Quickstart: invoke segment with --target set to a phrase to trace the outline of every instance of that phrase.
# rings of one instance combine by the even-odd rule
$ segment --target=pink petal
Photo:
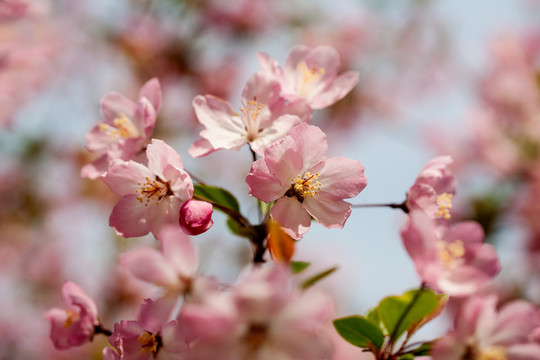
[[[171,147],[161,140],[156,139],[152,139],[152,143],[148,145],[146,153],[148,158],[148,168],[152,171],[163,180],[167,180],[164,174],[163,175],[164,169],[168,166],[172,166],[178,169],[182,169],[184,168],[179,154]]]
[[[249,143],[253,151],[260,155],[263,155],[266,148],[271,144],[277,141],[286,136],[290,129],[295,126],[301,123],[301,119],[294,115],[284,115],[274,120],[273,120],[272,124],[265,128],[260,131],[258,137],[254,140]]]
[[[179,221],[179,214],[182,203],[176,196],[166,196],[157,205],[153,204],[148,206],[148,225],[149,229],[154,235],[159,233],[165,226],[173,226],[179,229],[180,228]]]
[[[364,167],[360,162],[360,161],[348,159],[343,157],[335,157],[330,159],[326,160],[324,167],[319,173],[320,173],[321,190],[331,194],[341,199],[347,198],[351,198],[355,196],[367,186],[367,180],[364,174]]]
[[[156,112],[158,112],[161,106],[162,93],[160,83],[158,78],[152,78],[144,84],[140,91],[139,95],[139,99],[144,98],[148,99],[148,100],[152,105]]]
[[[279,181],[280,187],[285,190],[280,194],[283,195],[290,186],[293,178],[295,178],[299,175],[303,176],[302,169],[306,167],[302,160],[301,154],[298,150],[297,145],[291,136],[286,136],[286,137],[268,147],[265,152],[264,160],[270,174],[274,175]]]
[[[253,196],[264,202],[268,202],[276,200],[284,194],[286,190],[281,184],[278,178],[271,174],[270,173],[266,164],[265,159],[260,159],[252,163],[251,171],[246,178],[246,182],[250,190],[249,195]]]
[[[159,234],[158,238],[161,242],[162,251],[170,264],[176,269],[177,273],[190,277],[194,275],[196,271],[198,260],[195,249],[189,237],[187,236],[181,231],[174,227],[165,227]]]
[[[290,130],[289,134],[294,140],[296,144],[296,148],[303,161],[303,171],[307,171],[319,163],[326,160],[328,151],[327,138],[325,133],[317,127],[305,123],[301,123]]]
[[[274,76],[279,83],[283,80],[283,73],[281,68],[278,62],[267,54],[263,53],[258,53],[257,58],[262,71],[270,74]]]
[[[302,205],[315,219],[319,223],[327,228],[343,228],[344,225],[351,212],[352,208],[352,205],[324,191],[320,191],[313,197],[306,197]]]
[[[153,333],[160,331],[162,324],[170,321],[176,306],[178,302],[178,298],[176,294],[170,294],[156,300],[146,299],[143,302],[140,307],[138,318],[139,323],[143,326],[146,331]]]
[[[217,149],[213,148],[211,143],[206,139],[205,138],[201,138],[194,142],[188,151],[191,156],[197,158],[195,157],[200,157],[208,155],[220,149]]]
[[[318,94],[310,98],[309,102],[313,109],[322,109],[332,105],[346,96],[357,84],[359,80],[359,73],[355,71],[351,71],[343,73],[330,83],[328,88],[322,91]]]
[[[212,216],[213,210],[213,205],[205,201],[189,200],[183,204],[180,210],[180,216],[179,220],[182,231],[189,235],[198,235],[207,231],[213,224]]]
[[[255,72],[248,80],[242,93],[242,98],[243,102],[250,101],[254,99],[258,102],[262,104],[267,108],[271,104],[278,100],[280,91],[280,84],[270,75],[263,72]]]
[[[193,99],[193,106],[197,117],[200,123],[207,128],[201,132],[201,136],[209,141],[211,145],[214,149],[232,149],[237,150],[247,142],[245,124],[233,110],[229,103],[221,99],[211,96],[199,96]]]
[[[120,161],[109,167],[106,175],[102,179],[110,188],[115,193],[121,196],[134,195],[141,189],[141,185],[146,183],[146,178],[153,179],[155,178],[154,173],[145,166],[139,163],[132,161],[124,162]]]
[[[168,181],[170,189],[174,195],[178,198],[183,201],[187,201],[192,198],[193,194],[193,184],[191,178],[187,172],[181,169],[178,169],[168,164],[163,171],[164,180]]]
[[[118,93],[110,92],[103,97],[100,102],[101,110],[107,122],[112,122],[116,118],[122,115],[124,115],[132,121],[135,117],[136,110],[137,108],[137,104],[131,100]]]
[[[445,233],[444,238],[446,241],[451,242],[458,240],[461,240],[465,246],[475,244],[482,244],[484,240],[484,233],[483,229],[480,224],[474,221],[465,221],[457,224],[453,226]]]
[[[62,287],[62,294],[64,301],[67,305],[74,305],[80,308],[85,316],[89,316],[95,321],[97,322],[97,308],[93,300],[84,292],[80,286],[75,283],[70,281],[66,281]]]
[[[118,261],[120,266],[121,267],[135,277],[143,281],[169,288],[174,288],[178,283],[178,277],[174,269],[165,258],[163,254],[155,249],[147,247],[138,248],[128,252],[121,256]]]
[[[289,235],[297,239],[302,237],[309,229],[311,222],[311,218],[307,211],[302,206],[298,200],[294,197],[283,197],[278,199],[271,210],[271,215],[274,220],[278,222]]]
[[[146,235],[150,231],[147,218],[148,214],[148,208],[137,199],[137,195],[128,195],[120,199],[113,209],[109,219],[109,225],[115,228],[118,234],[125,237],[134,237]]]

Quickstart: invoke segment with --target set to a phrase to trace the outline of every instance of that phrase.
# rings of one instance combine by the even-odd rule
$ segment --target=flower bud
[[[208,230],[213,224],[212,218],[213,206],[209,202],[194,200],[189,200],[183,204],[180,210],[179,222],[183,232],[189,235],[198,235]]]

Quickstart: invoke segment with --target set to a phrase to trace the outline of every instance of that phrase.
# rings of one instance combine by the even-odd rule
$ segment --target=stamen
[[[321,188],[322,184],[317,180],[320,176],[318,172],[314,174],[309,173],[311,172],[306,172],[302,178],[299,174],[296,178],[291,178],[291,189],[294,195],[302,199],[307,196],[314,197]]]
[[[259,118],[261,111],[265,106],[265,105],[258,102],[256,96],[254,96],[253,100],[249,100],[245,106],[240,109],[243,116],[243,119],[246,125],[246,129],[248,132],[248,140],[253,141],[256,137],[258,133],[259,129]]]
[[[301,73],[301,81],[298,87],[298,94],[303,97],[308,97],[311,91],[325,73],[325,69],[315,67],[309,68],[305,62],[301,62],[297,64],[297,71]]]
[[[451,218],[450,210],[452,207],[453,194],[445,193],[443,193],[438,196],[437,200],[437,204],[439,208],[438,211],[435,212],[435,216],[439,218],[443,218],[447,220]]]
[[[64,327],[67,328],[73,324],[74,322],[79,321],[80,318],[79,313],[69,309],[66,309],[65,312],[67,316],[67,317],[63,324]]]
[[[135,138],[140,136],[140,133],[128,117],[124,114],[120,114],[120,117],[114,119],[112,127],[110,124],[101,123],[98,125],[101,132],[114,139],[119,140],[125,138]]]
[[[146,176],[146,183],[138,183],[140,190],[135,191],[141,195],[136,198],[142,203],[146,201],[145,206],[148,206],[151,200],[155,199],[157,204],[166,196],[170,193],[168,183],[164,182],[159,179],[151,179]]]
[[[148,332],[143,332],[137,339],[137,340],[141,345],[141,354],[148,353],[156,353],[158,349],[158,340],[155,335]]]
[[[457,261],[465,255],[465,248],[463,242],[460,240],[456,240],[452,242],[438,241],[437,246],[439,251],[438,253],[439,257],[442,262],[446,267],[453,268],[457,266]]]
[[[478,355],[478,360],[507,360],[504,347],[500,346],[493,346],[480,350],[479,357]]]

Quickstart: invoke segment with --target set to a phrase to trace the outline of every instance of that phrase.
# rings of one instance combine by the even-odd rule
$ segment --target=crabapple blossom
[[[448,167],[453,161],[450,156],[439,156],[429,161],[420,172],[415,182],[408,192],[406,204],[409,210],[420,209],[433,218],[444,219],[449,220],[451,216],[450,211],[456,186],[454,176]]]
[[[189,150],[190,154],[195,157],[204,156],[221,149],[232,149],[237,150],[248,142],[252,150],[261,155],[269,144],[285,136],[290,129],[301,122],[310,122],[312,110],[305,100],[299,99],[287,101],[279,95],[280,87],[278,83],[268,75],[259,72],[250,77],[242,93],[242,107],[239,114],[235,112],[230,104],[226,101],[210,95],[194,97],[193,106],[199,122],[206,127],[200,134],[202,138],[196,141]]]
[[[181,229],[187,234],[192,235],[198,235],[208,230],[213,224],[212,216],[213,210],[213,205],[207,202],[195,200],[191,199],[184,203],[181,207],[179,221]]]
[[[192,198],[193,192],[193,185],[190,177],[183,167],[180,156],[177,152],[161,140],[153,139],[146,149],[148,161],[148,166],[134,161],[116,161],[109,169],[103,178],[112,191],[122,197],[113,209],[108,223],[121,235],[125,237],[143,236],[151,232],[156,234],[167,224],[179,226],[179,214],[182,203]]]
[[[359,73],[355,71],[349,71],[337,76],[340,65],[339,55],[335,49],[329,46],[320,46],[313,48],[303,45],[297,45],[291,51],[285,62],[284,68],[280,67],[278,62],[265,53],[258,53],[259,63],[263,71],[271,75],[280,83],[282,95],[290,99],[298,97],[305,98],[313,109],[321,109],[329,106],[346,96],[359,81]]]
[[[67,349],[76,346],[82,345],[92,340],[99,322],[97,318],[97,309],[93,300],[76,284],[67,280],[62,287],[62,296],[66,307],[65,309],[53,308],[47,311],[45,315],[51,323],[51,328],[50,337],[54,345],[58,349]]]
[[[148,247],[143,247],[137,248],[123,255],[119,259],[119,265],[128,272],[140,280],[164,287],[170,292],[187,294],[192,292],[194,288],[194,284],[197,274],[198,260],[195,249],[187,235],[183,234],[177,227],[166,227],[159,234],[158,238],[161,245],[161,251]]]
[[[339,157],[327,159],[327,137],[319,128],[305,124],[300,124],[292,129],[287,136],[267,148],[263,158],[254,162],[246,179],[251,195],[265,202],[276,201],[271,210],[271,217],[280,224],[289,235],[299,238],[309,230],[312,215],[317,222],[328,228],[342,228],[351,212],[352,205],[342,200],[356,196],[367,184],[363,166],[360,161]]]
[[[108,93],[101,99],[101,109],[104,119],[91,129],[87,136],[87,150],[100,156],[98,159],[84,167],[81,172],[81,176],[95,179],[106,172],[108,167],[117,159],[128,161],[144,152],[152,134],[159,109],[161,105],[161,90],[158,78],[153,78],[144,84],[140,91],[137,103],[118,93]]]
[[[186,358],[192,360],[214,359],[219,360],[253,360],[274,359],[287,360],[300,359],[304,360],[327,359],[331,353],[331,344],[324,330],[333,312],[333,302],[326,294],[315,289],[300,292],[292,282],[289,271],[286,267],[276,266],[272,268],[254,268],[230,291],[215,292],[197,303],[187,303],[183,308],[177,320],[185,327],[186,335],[193,340],[190,344],[192,350]]]
[[[185,352],[188,348],[181,331],[178,321],[170,319],[177,298],[168,297],[153,301],[147,298],[141,306],[137,321],[122,321],[114,325],[114,331],[109,340],[111,344],[116,350],[116,352],[109,348],[105,348],[103,352],[103,360],[109,360],[123,359],[130,360],[138,360],[155,359],[159,360],[178,359],[182,358],[181,353]]]
[[[500,360],[540,360],[540,339],[535,336],[540,322],[540,312],[534,305],[522,300],[516,300],[506,304],[498,310],[496,306],[498,298],[494,295],[488,296],[476,296],[468,299],[462,306],[455,319],[453,330],[444,337],[436,341],[433,346],[432,355],[433,360],[487,359]]]
[[[464,296],[473,294],[483,285],[495,276],[500,271],[500,265],[495,250],[491,245],[483,243],[484,234],[480,225],[472,221],[461,222],[451,227],[447,225],[437,225],[434,220],[420,210],[413,210],[409,215],[408,224],[402,229],[401,234],[405,248],[411,257],[422,280],[427,284],[439,290],[454,296]]]

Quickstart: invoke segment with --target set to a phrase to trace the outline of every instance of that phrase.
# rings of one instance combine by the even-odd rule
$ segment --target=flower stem
[[[355,208],[359,208],[378,207],[389,207],[395,209],[401,209],[403,212],[408,213],[409,211],[405,201],[402,203],[385,203],[365,204],[353,204],[352,207]]]

